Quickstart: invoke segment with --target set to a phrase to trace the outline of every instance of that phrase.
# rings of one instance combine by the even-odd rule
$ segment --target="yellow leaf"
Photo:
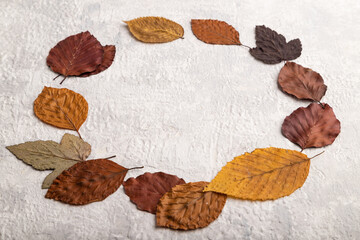
[[[233,159],[232,161],[227,163],[217,175],[203,191],[212,191],[225,194],[237,198],[249,200],[270,200],[290,195],[297,189],[303,185],[308,175],[310,164],[310,159],[304,154],[297,151],[270,147],[270,148],[257,149],[250,153],[246,153]]]
[[[143,42],[152,43],[160,43],[169,42],[183,37],[184,33],[182,26],[172,21],[162,17],[142,17],[128,21],[125,21],[128,25],[130,31],[134,36],[134,37]]]

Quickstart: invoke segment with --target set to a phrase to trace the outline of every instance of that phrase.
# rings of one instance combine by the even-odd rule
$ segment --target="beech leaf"
[[[49,188],[55,178],[63,171],[80,161],[85,161],[91,152],[91,146],[78,137],[70,134],[65,134],[61,140],[60,144],[53,141],[34,141],[6,147],[8,150],[25,163],[30,165],[37,170],[55,170],[47,176],[43,182],[42,188]]]
[[[34,102],[34,112],[37,117],[42,121],[53,126],[60,128],[73,130],[78,132],[78,131],[81,126],[85,121],[87,117],[88,109],[88,104],[82,95],[65,88],[61,89],[53,88],[49,87],[45,87]]]
[[[308,175],[310,164],[310,159],[304,154],[294,150],[289,150],[271,147],[267,148],[257,149],[250,153],[246,153],[240,156],[236,157],[231,161],[227,163],[205,189],[204,191],[212,191],[225,194],[237,198],[248,200],[268,200],[277,199],[291,194],[303,185]]]
[[[169,228],[187,230],[201,228],[208,226],[212,222],[219,216],[226,202],[227,195],[225,195],[213,192],[205,192],[203,191],[208,182],[194,182],[175,186],[161,198],[157,206],[156,219],[157,226],[167,227]]]
[[[53,182],[46,194],[45,197],[73,205],[83,205],[97,201],[101,201],[116,191],[121,185],[129,169],[125,168],[110,160],[104,159],[95,159],[77,163],[67,170],[63,171]]]
[[[137,205],[137,208],[141,210],[147,211],[154,214],[156,213],[156,207],[158,203],[160,198],[167,192],[171,190],[175,185],[185,184],[185,180],[181,179],[174,175],[167,174],[162,172],[150,173],[146,173],[135,178],[130,178],[125,182],[123,184],[125,192],[129,197],[132,202]]]
[[[239,39],[239,34],[235,28],[223,21],[215,20],[192,19],[191,24],[192,30],[195,36],[200,40],[206,43],[212,44],[231,45],[242,45]]]
[[[70,36],[59,42],[55,47],[51,49],[47,58],[47,64],[53,71],[62,75],[66,77],[69,76],[78,76],[82,74],[87,72],[91,72],[95,71],[98,66],[102,63],[103,59],[104,51],[102,46],[96,38],[87,31],[74,35]]]
[[[142,17],[127,21],[123,21],[128,24],[129,29],[135,38],[143,42],[150,43],[163,43],[172,41],[183,37],[184,33],[183,27],[175,22],[165,18],[161,17]]]
[[[296,110],[290,115],[286,117],[283,123],[282,128],[282,132],[284,136],[294,143],[298,144],[302,149],[313,147],[321,147],[332,144],[340,132],[340,121],[336,117],[332,109],[328,104],[324,104],[323,107],[316,103],[312,103],[306,108],[301,107]]]
[[[324,83],[323,79],[320,74],[308,68],[305,68],[300,65],[293,62],[287,62],[281,70],[279,74],[278,82],[280,86],[283,91],[296,97],[299,99],[307,99],[319,102],[325,94],[327,87]]]
[[[256,34],[256,48],[250,49],[250,53],[254,58],[263,62],[267,64],[274,64],[279,63],[284,60],[293,60],[297,58],[301,55],[302,47],[301,43],[299,39],[295,39],[287,42],[284,36],[274,31],[267,27],[263,26],[256,26],[255,32]]]
[[[111,66],[115,56],[116,51],[116,47],[113,45],[107,45],[103,47],[104,53],[103,59],[101,64],[97,66],[97,67],[93,72],[89,72],[81,74],[80,76],[83,77],[88,77],[88,76],[97,74],[105,70]]]

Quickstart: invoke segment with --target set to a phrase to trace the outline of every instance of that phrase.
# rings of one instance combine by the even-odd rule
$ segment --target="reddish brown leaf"
[[[82,205],[97,201],[103,200],[118,189],[121,185],[128,170],[128,169],[121,166],[112,161],[105,159],[98,159],[96,160],[91,160],[77,163],[67,170],[63,171],[53,182],[45,196],[45,197],[73,205]]]
[[[264,26],[256,26],[255,32],[256,34],[256,48],[250,49],[250,54],[255,58],[267,64],[274,64],[279,63],[284,60],[292,60],[297,58],[301,55],[302,47],[301,43],[299,39],[295,39],[287,42],[284,36]]]
[[[281,70],[278,78],[278,82],[283,91],[289,94],[293,95],[299,99],[308,99],[316,101],[320,101],[325,94],[327,87],[324,83],[323,79],[320,74],[308,68],[305,68],[293,62],[287,62]]]
[[[113,45],[107,45],[103,47],[104,52],[104,56],[101,64],[99,65],[98,66],[95,71],[81,74],[80,76],[82,77],[86,77],[88,76],[97,74],[105,70],[110,67],[112,63],[115,56],[116,50],[115,46]]]
[[[47,58],[47,64],[53,71],[58,73],[66,77],[69,76],[78,76],[83,73],[95,71],[98,65],[102,63],[104,52],[103,48],[97,39],[87,31],[74,35],[70,36],[63,40],[58,43],[55,47],[51,49]]]
[[[206,43],[212,44],[233,45],[241,45],[239,38],[239,33],[235,29],[235,28],[223,21],[215,20],[192,19],[191,24],[192,30],[195,36],[200,40]]]
[[[167,192],[171,190],[175,185],[185,184],[185,180],[181,179],[174,175],[167,174],[162,172],[152,173],[146,173],[135,178],[129,178],[123,185],[126,193],[129,197],[132,202],[136,204],[138,209],[142,210],[147,211],[154,214],[156,213],[156,207],[158,203],[160,198]]]
[[[290,115],[286,117],[283,123],[282,127],[282,131],[283,135],[291,141],[299,145],[303,149],[311,147],[321,147],[332,144],[340,132],[340,121],[336,117],[332,109],[329,105],[325,104],[323,109],[318,103],[312,103],[306,108],[301,107],[296,110]]]
[[[226,195],[213,192],[204,192],[204,187],[210,183],[207,182],[194,182],[175,186],[161,198],[157,207],[156,218],[157,226],[167,227],[169,228],[187,230],[201,228],[208,226],[212,222],[219,216],[226,202],[227,197]]]

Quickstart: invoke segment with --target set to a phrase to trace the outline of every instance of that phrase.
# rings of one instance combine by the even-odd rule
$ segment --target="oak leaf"
[[[255,58],[267,64],[274,64],[279,63],[284,60],[292,60],[297,58],[301,55],[302,47],[301,43],[299,39],[295,39],[287,42],[284,36],[274,31],[267,27],[263,26],[256,26],[255,32],[256,34],[256,48],[250,49],[250,54]]]
[[[305,108],[301,107],[296,110],[290,115],[286,117],[282,125],[282,131],[283,135],[291,141],[299,145],[303,149],[311,147],[321,147],[332,144],[340,132],[340,121],[336,117],[332,109],[328,104],[324,104],[323,107],[319,104],[315,103],[311,103],[308,107]]]
[[[233,45],[242,45],[239,39],[239,34],[235,28],[223,21],[215,20],[192,19],[191,24],[192,30],[195,36],[200,40],[206,43],[212,44]]]
[[[225,195],[213,192],[205,192],[203,191],[208,182],[194,182],[175,186],[161,198],[157,206],[156,219],[157,226],[167,227],[169,228],[187,230],[201,228],[208,226],[212,222],[219,216],[226,202],[227,195]]]
[[[54,88],[48,87],[44,87],[43,91],[42,91],[34,102],[34,112],[37,117],[42,121],[53,126],[60,128],[73,130],[78,132],[78,131],[81,126],[85,121],[87,117],[88,109],[88,104],[82,95],[65,88],[61,89]]]
[[[87,72],[91,72],[95,71],[98,66],[102,63],[104,52],[103,48],[99,41],[92,35],[87,31],[74,35],[70,36],[59,42],[56,46],[51,49],[47,58],[47,64],[53,71],[65,76],[64,81],[67,76],[78,76],[82,74]]]
[[[163,43],[172,41],[183,37],[184,33],[183,27],[177,23],[165,18],[161,17],[142,17],[127,21],[123,21],[128,24],[129,29],[135,38],[143,42],[150,43]]]
[[[132,202],[136,204],[138,209],[142,210],[147,211],[154,214],[156,213],[156,208],[160,198],[167,192],[171,190],[175,185],[185,184],[184,180],[177,177],[178,176],[167,174],[162,172],[150,173],[148,172],[135,178],[130,178],[125,182],[123,184],[125,192],[129,197]]]
[[[206,187],[204,191],[212,191],[225,194],[237,198],[248,200],[268,200],[277,199],[291,194],[303,185],[308,175],[310,163],[310,159],[304,154],[297,151],[271,147],[269,148],[257,149],[250,153],[246,153],[240,156],[236,157],[225,165],[213,180]]]
[[[5,147],[18,158],[27,164],[38,170],[55,170],[47,176],[43,182],[42,188],[49,188],[55,178],[62,172],[80,161],[85,161],[91,152],[91,146],[78,137],[70,134],[65,134],[61,140],[60,144],[53,141],[34,141]]]
[[[97,201],[101,201],[116,191],[121,185],[129,169],[125,168],[110,160],[104,159],[97,159],[95,160],[90,160],[83,162],[77,163],[67,170],[63,171],[53,182],[46,194],[45,197],[73,205],[83,205]]]
[[[80,75],[82,77],[86,77],[97,74],[105,70],[111,66],[115,56],[116,51],[116,47],[113,45],[107,45],[103,47],[104,53],[103,59],[101,64],[97,66],[97,68],[92,72],[87,72]]]
[[[324,83],[323,79],[320,74],[308,68],[305,68],[300,65],[293,62],[287,62],[281,70],[278,77],[278,82],[280,86],[283,91],[296,97],[299,99],[308,99],[313,100],[319,102],[326,92],[327,87]]]

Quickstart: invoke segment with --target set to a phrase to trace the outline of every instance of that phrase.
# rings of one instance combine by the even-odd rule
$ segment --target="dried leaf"
[[[103,59],[101,64],[97,66],[96,70],[92,72],[90,72],[84,73],[79,76],[83,77],[87,77],[88,76],[97,74],[105,70],[111,66],[114,58],[115,57],[116,49],[114,45],[107,45],[103,47],[104,53]]]
[[[308,99],[316,101],[320,101],[325,94],[327,87],[324,83],[323,79],[320,74],[308,68],[305,68],[293,62],[287,62],[281,70],[278,78],[278,82],[283,91],[289,94],[293,95],[299,99]]]
[[[266,200],[277,199],[291,194],[303,185],[308,175],[310,163],[310,159],[304,154],[297,151],[270,147],[270,148],[257,149],[250,153],[246,153],[240,156],[236,157],[225,165],[217,175],[205,189],[204,191],[213,191],[225,194],[237,198],[248,200]]]
[[[19,159],[38,170],[55,170],[47,176],[42,184],[42,188],[49,188],[55,178],[63,171],[80,161],[85,161],[90,154],[91,150],[91,146],[78,137],[70,134],[65,134],[62,139],[60,144],[53,141],[34,141],[6,147],[11,152]]]
[[[329,105],[325,104],[323,109],[318,103],[312,103],[306,108],[301,107],[296,110],[290,115],[286,117],[283,123],[282,127],[282,131],[283,135],[291,141],[299,145],[303,149],[311,147],[321,147],[332,144],[340,132],[340,121],[336,117],[332,109]]]
[[[73,205],[83,205],[97,201],[101,201],[116,191],[121,185],[128,170],[128,169],[121,166],[112,161],[105,159],[98,159],[96,160],[90,160],[76,164],[67,170],[63,171],[53,182],[48,191],[45,197]]]
[[[192,30],[195,36],[200,40],[206,43],[212,44],[233,45],[241,45],[239,38],[239,33],[235,29],[235,28],[223,21],[216,20],[212,20],[192,19],[191,24]]]
[[[53,71],[58,73],[66,77],[69,76],[78,76],[82,74],[87,72],[91,72],[95,71],[98,65],[102,63],[104,52],[103,48],[97,39],[87,31],[74,35],[70,36],[59,42],[55,47],[51,49],[47,58],[47,64]]]
[[[183,37],[184,33],[182,26],[168,19],[161,17],[143,17],[135,19],[128,21],[123,21],[128,24],[129,29],[135,38],[143,42],[152,43],[163,43],[172,41]]]
[[[256,43],[257,47],[250,49],[250,54],[255,58],[267,64],[274,64],[279,63],[284,60],[292,60],[297,58],[301,55],[302,47],[300,40],[296,39],[292,40],[287,43],[284,36],[264,26],[256,26]]]
[[[154,214],[156,213],[156,208],[160,198],[167,192],[171,190],[175,185],[185,184],[185,180],[181,179],[174,175],[167,174],[162,172],[152,173],[146,173],[135,178],[130,178],[123,184],[125,192],[129,197],[132,202],[137,205],[137,208],[141,210],[147,211]]]
[[[227,196],[225,195],[213,192],[203,192],[204,187],[209,183],[207,182],[195,182],[174,186],[171,191],[167,192],[160,200],[157,209],[156,216],[157,226],[167,227],[169,228],[187,230],[200,228],[208,226],[212,222],[219,216],[225,204]]]
[[[81,126],[87,118],[88,108],[88,104],[84,97],[77,93],[65,88],[61,89],[54,88],[48,87],[44,87],[42,92],[34,102],[34,112],[37,117],[42,121],[46,123],[56,127],[78,131]]]

